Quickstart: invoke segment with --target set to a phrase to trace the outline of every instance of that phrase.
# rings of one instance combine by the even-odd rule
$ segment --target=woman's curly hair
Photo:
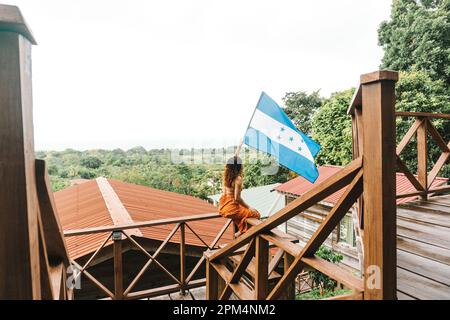
[[[225,186],[231,188],[236,177],[242,174],[243,168],[242,162],[241,158],[237,156],[233,156],[226,162],[223,178],[223,182]]]

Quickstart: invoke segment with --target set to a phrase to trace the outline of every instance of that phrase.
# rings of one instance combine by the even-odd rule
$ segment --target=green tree
[[[345,165],[351,161],[352,153],[352,142],[351,119],[347,114],[347,110],[353,94],[354,89],[350,89],[342,92],[333,93],[316,112],[312,120],[312,125],[313,139],[320,144],[321,150],[316,157],[319,164]]]
[[[440,113],[450,113],[450,94],[443,80],[433,80],[429,74],[423,71],[418,71],[414,70],[410,72],[400,72],[400,77],[396,87],[396,94],[397,98],[396,109],[399,111],[406,111]],[[401,157],[412,171],[415,172],[417,168],[417,145],[414,138],[407,146],[402,153]],[[397,144],[401,140],[411,126],[414,119],[400,117],[396,119],[397,131]],[[446,141],[450,141],[450,121],[441,119],[436,119],[431,122]],[[441,153],[439,147],[429,138],[428,151],[429,171]],[[443,171],[439,175],[446,177],[450,177],[450,169],[448,165],[443,167]]]
[[[330,278],[324,274],[316,270],[309,271],[309,275],[316,286],[319,286],[321,296],[327,292],[334,291],[336,287],[337,283],[336,281]],[[343,260],[343,256],[328,248],[322,245],[316,253],[317,256],[323,259],[333,263],[338,263]]]
[[[145,148],[141,146],[136,146],[138,147],[134,147],[126,151],[128,152],[125,153],[129,154],[133,154],[134,153],[143,155],[148,153],[147,152]]]
[[[450,0],[393,0],[390,20],[382,23],[378,31],[379,44],[384,48],[382,67],[401,71],[399,81],[396,87],[397,102],[396,109],[400,111],[432,112],[439,113],[450,113]],[[400,156],[414,173],[417,168],[417,150],[414,138]],[[410,118],[397,118],[397,143],[403,137],[414,119]],[[450,140],[450,124],[448,120],[433,120],[433,123],[446,141]],[[429,170],[440,154],[440,150],[431,140],[428,145],[429,163]],[[450,177],[450,167],[446,165],[440,175]]]
[[[95,176],[97,176],[95,172],[89,169],[83,168],[81,170],[80,168],[79,174],[80,178],[87,179],[92,179],[97,177]]]
[[[100,167],[102,163],[102,162],[98,157],[94,156],[89,156],[82,158],[80,162],[82,166],[83,166],[90,169],[96,169]]]
[[[450,0],[394,0],[392,6],[390,20],[382,22],[378,31],[378,36],[379,44],[384,48],[384,55],[382,61],[382,67],[402,71],[422,70],[428,73],[433,80],[441,79],[445,82],[449,91],[450,77]]]
[[[286,113],[296,126],[299,129],[305,134],[310,135],[311,133],[311,123],[313,115],[315,112],[321,105],[323,101],[319,94],[319,89],[310,94],[306,92],[302,91],[294,92],[289,92],[283,97],[283,101],[286,107],[284,109]]]

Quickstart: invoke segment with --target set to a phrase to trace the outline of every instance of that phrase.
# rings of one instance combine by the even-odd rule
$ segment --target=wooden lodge
[[[0,270],[0,299],[77,299],[76,279],[80,279],[97,291],[86,292],[85,298],[141,299],[178,291],[183,294],[192,288],[206,284],[206,299],[295,299],[294,282],[297,276],[306,270],[317,270],[340,283],[350,293],[330,298],[335,300],[426,299],[449,299],[450,237],[449,229],[450,199],[448,184],[436,186],[436,177],[450,159],[450,145],[433,126],[431,119],[450,120],[450,114],[395,112],[395,85],[399,74],[394,71],[382,70],[362,75],[347,114],[352,118],[353,145],[353,161],[316,185],[263,221],[250,219],[251,229],[237,238],[228,237],[231,221],[219,218],[218,212],[208,212],[209,206],[184,200],[188,205],[178,207],[176,217],[167,205],[156,208],[158,203],[170,203],[179,196],[155,191],[102,178],[73,186],[53,195],[44,161],[35,159],[33,124],[31,50],[36,41],[17,7],[0,4],[0,176],[3,183],[0,189]],[[314,254],[352,208],[362,245],[362,271],[359,276]],[[311,236],[302,243],[278,228],[339,191],[339,196]],[[408,143],[417,143],[418,172],[412,172],[402,160],[402,152]],[[396,145],[395,117],[407,117],[412,120],[410,129]],[[429,171],[427,141],[434,141],[442,152]],[[413,186],[412,190],[396,190],[396,171],[402,173]],[[169,282],[153,283],[150,272],[163,274]],[[397,206],[397,199],[417,197],[421,200]],[[161,216],[148,220],[147,213],[157,211]],[[109,271],[110,279],[104,277]]]

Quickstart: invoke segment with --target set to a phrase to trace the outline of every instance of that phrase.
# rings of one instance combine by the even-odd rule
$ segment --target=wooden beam
[[[255,294],[254,291],[249,288],[244,282],[240,282],[240,283],[230,285],[234,293],[242,300],[254,300],[255,298],[254,299]]]
[[[159,268],[167,274],[170,278],[176,282],[176,283],[181,284],[179,280],[169,271],[152,255],[141,245],[136,241],[133,237],[129,236],[125,233],[125,235],[132,244],[133,244],[145,254],[148,258],[152,259]]]
[[[277,247],[280,248],[286,252],[293,256],[296,256],[301,253],[302,247],[297,244],[295,244],[290,241],[275,235],[271,232],[270,232],[266,234],[261,234],[260,236],[272,243]]]
[[[444,185],[440,186],[431,188],[426,191],[418,191],[399,194],[396,197],[397,199],[402,198],[404,198],[416,196],[421,196],[426,194],[430,195],[428,194],[440,193],[445,192],[450,190],[450,185]]]
[[[423,121],[419,127],[417,131],[417,152],[418,180],[424,191],[428,188],[427,178],[428,178],[427,170],[428,158],[427,135],[427,127],[428,121]],[[426,194],[420,197],[425,200],[428,198]]]
[[[232,221],[233,220],[229,219],[228,220],[219,232],[209,246],[210,248],[214,248],[223,235],[226,231],[232,222]],[[204,261],[205,259],[205,255],[202,255],[202,256],[190,273],[186,280],[187,283],[189,283],[196,273]]]
[[[227,300],[230,296],[232,292],[230,285],[232,283],[238,283],[239,281],[253,257],[255,253],[255,243],[253,239],[244,252],[240,261],[231,275],[230,279],[223,279],[227,281],[224,289],[220,295],[219,300]]]
[[[36,190],[34,143],[33,124],[31,68],[31,45],[34,41],[18,8],[14,6],[0,5],[0,151],[0,178],[3,186],[0,191],[0,299],[41,299],[38,221],[39,206]]]
[[[397,166],[400,171],[404,173],[405,177],[409,180],[416,190],[421,191],[425,191],[425,189],[412,173],[410,171],[405,164],[397,154],[396,158]]]
[[[360,76],[360,84],[363,85],[371,84],[371,83],[383,81],[390,82],[394,82],[398,81],[399,76],[397,71],[387,70],[380,70],[365,74],[364,74]],[[364,109],[364,98],[362,98],[362,105]],[[362,91],[362,96],[364,96],[364,91]]]
[[[449,161],[450,157],[450,152],[443,152],[438,159],[429,174],[427,179],[428,181],[428,188],[431,188],[432,185],[439,172],[445,164]],[[450,148],[450,141],[448,145]]]
[[[56,265],[49,265],[49,274],[51,286],[52,287],[53,297],[54,300],[60,300],[64,299],[64,293],[66,289],[66,287],[64,275],[64,271],[65,267],[63,263],[60,263]]]
[[[279,249],[275,252],[277,253],[270,259],[268,272],[269,276],[269,280],[270,279],[270,275],[275,271],[285,255],[286,254],[284,250],[283,249]],[[270,249],[270,244],[269,247]]]
[[[286,289],[285,296],[286,300],[294,300],[295,298],[295,280],[288,284]],[[287,273],[290,267],[294,261],[294,257],[286,252],[284,254],[283,265],[284,273]]]
[[[153,261],[153,259],[149,259],[147,262],[141,269],[136,276],[131,282],[129,286],[125,289],[124,295],[127,296],[141,278],[145,272],[151,265]],[[177,224],[158,248],[154,253],[153,255],[154,259],[156,259],[160,253],[174,235],[177,231],[181,224]]]
[[[116,226],[104,226],[80,229],[64,230],[64,236],[67,237],[83,235],[116,231],[124,231],[130,229],[159,226],[187,222],[198,221],[212,219],[217,218],[221,218],[220,213],[207,213],[205,214],[199,214],[180,217],[176,218],[172,218],[158,219],[140,222],[136,222],[114,225]]]
[[[67,268],[69,264],[69,259],[64,237],[58,214],[57,213],[50,182],[47,171],[45,160],[35,160],[37,190],[41,219],[43,223],[43,231],[49,260],[52,264],[56,264],[62,260]]]
[[[114,294],[105,286],[93,276],[86,270],[83,271],[83,275],[84,275],[94,284],[103,292],[109,297],[113,299],[114,298]],[[76,261],[72,261],[72,265],[73,264],[80,270],[82,269],[81,265],[79,265]]]
[[[323,259],[317,256],[312,257],[303,257],[302,262],[320,272],[335,280],[349,288],[355,291],[360,292],[364,291],[364,285],[363,280],[352,275],[349,271],[344,269],[338,265]]]
[[[305,256],[312,256],[349,210],[353,204],[362,193],[362,172],[361,168],[354,178],[336,204],[302,250],[300,254],[296,256],[294,261],[286,272],[270,293],[267,298],[269,300],[279,299],[283,292],[292,281],[293,281],[300,270],[303,264],[301,260]]]
[[[352,115],[354,115],[354,113],[356,109],[361,107],[362,101],[361,90],[361,86],[362,85],[358,84],[354,93],[347,111],[347,114]]]
[[[427,119],[427,127],[428,131],[432,137],[444,153],[445,152],[450,152],[450,148],[443,139],[442,137],[433,125],[429,119]]]
[[[185,293],[185,287],[184,289],[186,278],[186,254],[185,233],[185,226],[187,226],[184,223],[180,224],[180,253],[179,251],[180,259],[180,280],[181,294],[184,295]]]
[[[207,260],[206,265],[206,299],[209,300],[218,300],[218,277],[219,277],[218,273],[212,264],[212,263]]]
[[[328,215],[302,250],[301,256],[313,256],[320,246],[348,212],[362,192],[362,184],[363,170],[360,170]]]
[[[206,248],[211,249],[212,249],[198,234],[191,226],[188,225],[190,224],[184,223],[182,224],[185,225],[194,235],[198,239],[204,244]]]
[[[43,232],[43,228],[42,223],[39,216],[38,226],[39,224],[39,240],[40,264],[39,269],[40,267],[40,273],[41,299],[46,300],[52,300],[54,296],[53,291],[50,275],[50,267],[48,258],[46,245]]]
[[[5,5],[1,4],[0,7],[0,32],[10,32],[14,33],[19,34],[26,38],[31,44],[36,45],[36,41],[31,30],[27,24],[18,7],[11,5]]]
[[[396,116],[401,117],[420,117],[435,118],[446,119],[450,119],[450,114],[436,113],[416,112],[395,112]]]
[[[122,253],[122,239],[114,239],[113,237],[114,243],[113,241],[114,261],[114,298],[117,300],[122,300],[123,298],[123,276]]]
[[[415,120],[415,121],[409,129],[396,148],[396,154],[399,155],[404,149],[416,132],[421,125],[424,120],[420,118],[419,118]]]
[[[370,81],[361,81],[363,86],[362,91],[363,107],[364,143],[363,168],[364,172],[363,185],[364,191],[363,195],[364,201],[364,249],[365,299],[395,299],[396,295],[396,195],[396,179],[395,166],[396,162],[395,123],[395,82],[398,78],[397,73],[391,73],[391,77],[372,76],[364,75],[360,79],[370,79]]]
[[[129,300],[136,299],[142,299],[155,297],[164,295],[177,292],[180,290],[179,284],[172,284],[174,285],[169,285],[162,287],[155,288],[138,291],[131,293],[125,298]],[[192,281],[186,285],[186,289],[192,289],[205,286],[206,282],[205,278],[197,279]]]

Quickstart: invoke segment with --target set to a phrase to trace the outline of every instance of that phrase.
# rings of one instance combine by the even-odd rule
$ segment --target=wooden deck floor
[[[450,195],[434,197],[426,201],[420,201],[399,206],[397,210],[397,225],[398,229],[397,248],[397,277],[398,299],[450,299]]]

